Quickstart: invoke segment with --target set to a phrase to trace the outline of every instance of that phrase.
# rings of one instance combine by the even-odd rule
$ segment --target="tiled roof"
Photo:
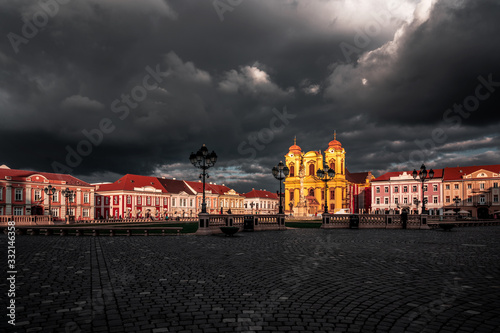
[[[269,191],[261,190],[257,190],[253,189],[253,190],[247,193],[243,194],[246,198],[261,198],[278,199],[278,197],[276,193],[273,193]]]
[[[373,181],[386,181],[390,179],[392,177],[397,177],[405,172],[409,175],[412,176],[413,170],[409,171],[403,171],[389,172],[382,175],[374,179]],[[443,169],[433,169],[434,173],[434,178],[442,178],[443,176]],[[430,170],[429,168],[428,171]]]
[[[364,172],[354,173],[350,173],[346,168],[346,179],[350,182],[358,184],[365,184],[366,180],[366,179],[370,173],[371,172]]]
[[[463,176],[471,174],[482,169],[485,170],[500,174],[500,165],[487,165],[483,166],[472,166],[444,168],[444,180],[457,180],[462,179]]]
[[[178,194],[183,191],[187,193],[187,194],[194,195],[195,193],[188,187],[184,181],[180,180],[157,178],[165,190],[169,192],[169,193]]]
[[[12,180],[25,181],[29,177],[35,175],[40,175],[44,177],[50,181],[60,182],[64,182],[68,185],[79,186],[86,186],[90,187],[92,185],[73,176],[66,174],[53,173],[23,170],[12,169],[0,168],[0,180],[4,180],[6,176],[12,178]]]
[[[145,187],[149,186],[162,191],[163,193],[167,193],[167,190],[163,187],[158,178],[150,176],[146,176],[127,174],[113,183],[107,184],[97,185],[97,191],[115,191],[119,190],[126,191],[133,191],[137,187]]]

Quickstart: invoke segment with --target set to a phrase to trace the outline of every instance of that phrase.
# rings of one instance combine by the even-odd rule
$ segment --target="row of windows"
[[[315,176],[316,175],[315,170],[315,165],[314,163],[310,163],[308,168],[309,173],[307,173],[311,176]],[[289,174],[290,177],[294,177],[295,175],[295,170],[294,165],[290,165],[289,170],[290,171]],[[340,174],[344,174],[344,161],[342,158],[340,168]],[[330,163],[329,168],[335,170],[335,160],[332,160]]]
[[[276,207],[278,203],[266,201],[258,203],[260,202],[255,203],[253,202],[244,204],[244,208],[261,209],[272,209]]]
[[[408,185],[403,185],[405,186],[400,186],[402,187],[402,191],[403,193],[407,193],[408,191]],[[399,193],[399,186],[394,186],[393,189],[393,193]],[[412,192],[417,192],[418,190],[418,186],[416,185],[412,185]],[[433,186],[433,191],[436,192],[438,191],[438,186],[439,185],[435,184]],[[385,186],[384,189],[384,193],[389,193],[389,186]],[[380,193],[380,188],[378,185],[375,190],[377,192],[375,193]],[[424,186],[423,190],[426,191],[428,190],[428,185],[424,185]]]
[[[23,201],[23,197],[24,189],[22,188],[16,188],[14,193],[15,193],[14,201]],[[42,190],[34,190],[34,201],[38,201],[42,200]],[[60,200],[60,191],[55,191],[50,200],[53,202],[59,202]],[[85,203],[89,203],[90,194],[88,192],[84,192],[83,195],[83,202]],[[70,197],[72,198],[68,198],[69,202],[74,202],[74,197]],[[0,187],[0,200],[2,200],[2,190]]]
[[[486,203],[486,197],[484,196],[479,196],[479,198],[478,202],[483,204]],[[498,203],[499,201],[499,196],[497,195],[493,195],[493,201],[494,203]],[[451,203],[452,201],[451,197],[450,196],[446,196],[445,201],[447,203]],[[468,196],[467,198],[467,202],[470,203],[474,202],[473,201],[473,197],[472,196]],[[454,201],[452,202],[455,202],[455,198]],[[457,196],[456,198],[458,198]]]
[[[484,190],[485,188],[485,183],[479,183],[479,186],[480,190]],[[498,188],[498,182],[494,182],[493,184],[493,188]],[[472,189],[472,185],[471,183],[467,183],[467,189]],[[457,190],[459,189],[459,184],[452,184],[454,185],[454,189]],[[445,187],[446,190],[450,190],[450,184],[446,184]]]
[[[413,200],[412,198],[404,197],[402,202],[400,202],[398,197],[395,197],[392,203],[397,204],[401,204],[399,203],[406,204],[410,204],[414,203],[417,198],[418,197],[413,197]],[[436,204],[440,203],[438,201],[438,196],[433,196],[432,201],[432,203]],[[389,199],[388,197],[384,197],[384,204],[389,204]],[[376,200],[376,204],[380,204],[381,202],[381,198],[377,197]],[[427,196],[425,196],[424,199],[425,203],[426,203],[430,202],[427,200],[429,200]]]
[[[24,215],[24,207],[14,207],[13,212],[14,215],[19,216]],[[55,217],[59,217],[60,215],[60,209],[58,208],[51,208],[52,216]],[[89,217],[90,215],[90,210],[86,208],[82,210],[82,216],[85,217]],[[68,209],[68,214],[74,216],[74,209]]]

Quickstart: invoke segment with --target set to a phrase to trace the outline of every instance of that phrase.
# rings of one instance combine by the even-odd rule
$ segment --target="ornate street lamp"
[[[210,154],[207,148],[204,143],[201,148],[196,153],[191,153],[190,158],[190,162],[196,167],[202,169],[202,172],[198,178],[203,179],[203,190],[202,209],[201,213],[207,213],[206,209],[205,192],[205,178],[209,178],[209,174],[205,171],[216,164],[217,159],[217,155],[213,150]]]
[[[434,176],[434,172],[431,168],[428,173],[424,164],[422,164],[420,169],[418,173],[414,168],[414,170],[412,174],[414,179],[416,180],[420,180],[422,183],[422,214],[425,214],[425,202],[426,204],[424,197],[424,182],[427,180],[431,180]]]
[[[282,163],[282,161],[280,161],[278,165],[273,167],[272,169],[272,173],[274,177],[278,180],[279,180],[280,185],[279,198],[279,210],[278,214],[283,214],[282,198],[282,182],[289,174],[289,168]]]
[[[458,206],[461,201],[461,200],[457,195],[454,199],[453,197],[453,200],[456,206],[456,209],[455,209],[457,217],[458,217],[458,213],[459,211]]]
[[[328,186],[327,182],[331,180],[335,177],[335,172],[333,169],[329,168],[325,161],[323,168],[324,169],[318,169],[316,174],[315,179],[322,181],[325,183],[325,205],[324,214],[328,214]]]
[[[56,188],[51,185],[48,185],[44,190],[45,194],[48,195],[49,201],[49,214],[50,218],[52,218],[51,203],[51,202],[56,191]]]
[[[70,219],[71,213],[70,215],[71,209],[71,203],[73,199],[74,193],[74,191],[73,191],[68,188],[64,189],[66,190],[61,191],[61,192],[66,199],[66,205],[68,210],[66,215],[68,216],[67,218],[67,222],[68,224]],[[69,202],[69,206],[68,204]]]

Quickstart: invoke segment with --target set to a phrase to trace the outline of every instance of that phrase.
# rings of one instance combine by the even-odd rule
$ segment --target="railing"
[[[284,215],[274,214],[233,214],[229,215],[213,214],[207,214],[205,215],[200,215],[200,222],[197,234],[212,234],[221,232],[220,227],[229,226],[233,226],[240,227],[240,230],[249,230],[249,229],[257,231],[262,230],[282,230],[286,229],[284,222]],[[248,218],[251,217],[251,221],[249,225],[245,225],[245,218]],[[281,218],[281,225],[279,222]]]
[[[14,221],[16,225],[42,225],[53,224],[54,222],[52,217],[47,215],[23,215],[19,216],[13,215],[0,215],[0,225],[5,225],[10,221]]]

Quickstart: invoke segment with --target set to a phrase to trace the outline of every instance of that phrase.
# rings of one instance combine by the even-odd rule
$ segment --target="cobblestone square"
[[[4,301],[0,331],[17,332],[305,332],[498,332],[500,328],[500,228],[496,227],[457,228],[449,232],[434,230],[407,230],[291,229],[286,231],[239,233],[235,237],[213,236],[136,236],[130,237],[16,236],[17,291],[16,296],[16,327],[8,325]],[[6,295],[7,286],[4,267],[1,284],[2,294]],[[1,235],[0,246],[7,249],[7,236]]]

